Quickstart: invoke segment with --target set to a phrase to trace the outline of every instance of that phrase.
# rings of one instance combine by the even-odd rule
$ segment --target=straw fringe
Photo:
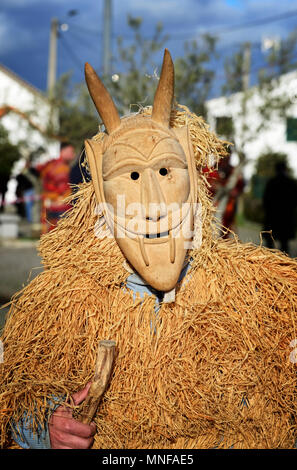
[[[191,269],[177,288],[175,303],[162,305],[157,316],[154,310],[155,297],[148,296],[134,300],[131,292],[124,288],[128,273],[123,264],[124,258],[114,239],[106,236],[100,240],[96,235],[96,202],[91,182],[82,184],[76,196],[76,205],[60,221],[57,228],[41,239],[39,248],[45,270],[13,298],[2,339],[4,346],[4,363],[0,365],[1,376],[0,395],[0,431],[2,447],[13,447],[9,435],[9,423],[20,419],[25,411],[34,417],[34,430],[49,417],[49,400],[58,396],[62,402],[92,379],[98,343],[101,339],[114,339],[118,347],[111,382],[103,398],[96,418],[97,432],[93,448],[261,448],[289,448],[294,446],[296,431],[296,366],[290,359],[291,341],[296,338],[297,275],[296,262],[279,252],[233,240],[222,240],[215,237],[212,222],[213,209],[202,177],[199,186],[199,199],[202,204],[202,246],[190,251]],[[219,144],[206,130],[198,149],[219,148]],[[203,163],[197,150],[197,166]]]

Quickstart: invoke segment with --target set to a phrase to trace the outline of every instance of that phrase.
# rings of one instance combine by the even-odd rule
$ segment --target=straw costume
[[[165,51],[162,72],[152,108],[146,108],[135,116],[119,120],[111,99],[93,70],[87,65],[86,73],[89,90],[107,130],[85,143],[93,182],[82,184],[76,196],[76,204],[60,221],[56,229],[41,238],[40,249],[45,270],[12,299],[12,305],[2,339],[4,346],[4,361],[1,365],[0,415],[2,447],[13,446],[10,429],[21,425],[24,416],[28,416],[32,433],[45,432],[50,414],[57,405],[68,400],[72,393],[92,379],[98,342],[103,339],[116,340],[116,356],[110,382],[95,416],[97,428],[93,448],[290,448],[294,446],[296,435],[296,337],[297,275],[296,262],[281,253],[264,248],[216,237],[213,210],[202,168],[209,165],[209,155],[216,161],[224,154],[224,145],[208,129],[203,120],[182,107],[171,108],[173,93],[173,67],[169,53]],[[126,215],[116,213],[113,233],[110,214],[114,195],[123,189],[130,202],[141,199],[144,212],[133,229],[122,224]],[[172,211],[167,232],[162,226],[168,202],[188,203],[189,209],[175,225]],[[172,236],[187,220],[192,231],[191,245],[186,245],[191,233],[186,230],[178,237]],[[149,200],[155,203],[155,214],[149,217],[146,208]],[[149,232],[143,232],[142,220],[151,224]],[[77,406],[73,411],[78,418],[81,411]],[[194,211],[194,202],[200,202]]]

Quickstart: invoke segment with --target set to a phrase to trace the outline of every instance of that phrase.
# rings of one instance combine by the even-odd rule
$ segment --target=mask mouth
[[[139,246],[142,258],[147,268],[151,265],[147,253],[148,242],[153,243],[155,242],[160,243],[169,242],[169,258],[171,263],[174,264],[176,256],[176,242],[171,230],[163,233],[151,234],[147,234],[149,238],[142,236],[138,236],[137,239]],[[153,239],[150,237],[154,237]]]
[[[180,231],[185,222],[189,217],[192,211],[192,205],[191,196],[189,195],[188,200],[178,209],[173,211],[169,211],[168,214],[157,221],[150,219],[122,216],[111,212],[107,206],[104,211],[106,219],[111,227],[113,228],[116,239],[117,235],[121,238],[125,237],[136,240],[140,237],[146,243],[163,243],[172,236],[176,236]]]
[[[168,244],[168,259],[171,264],[174,264],[176,260],[176,238],[183,237],[183,229],[186,224],[186,233],[188,233],[187,225],[193,216],[193,204],[191,198],[191,193],[188,198],[185,204],[185,210],[181,207],[177,210],[168,212],[166,216],[157,221],[147,220],[140,218],[134,219],[116,215],[110,212],[107,206],[103,212],[108,225],[113,226],[115,238],[119,240],[123,238],[127,238],[137,243],[139,247],[142,260],[148,269],[151,265],[149,255],[149,245]],[[190,237],[186,236],[186,239]]]
[[[145,235],[145,238],[148,239],[157,239],[166,237],[167,239],[169,236],[169,231],[165,231],[165,232],[153,234],[154,233],[149,233]]]

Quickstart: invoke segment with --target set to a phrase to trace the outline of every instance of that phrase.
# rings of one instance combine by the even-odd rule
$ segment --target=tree
[[[114,72],[112,76],[100,76],[112,96],[121,115],[137,111],[142,107],[152,104],[161,69],[162,53],[169,36],[164,34],[162,24],[158,23],[151,38],[145,38],[142,32],[142,18],[128,16],[128,24],[133,34],[132,43],[128,43],[120,36],[117,41],[117,53],[114,59]],[[215,73],[208,67],[215,52],[215,39],[206,34],[198,46],[196,41],[184,44],[185,56],[175,59],[176,83],[176,98],[179,103],[187,105],[191,110],[199,114],[205,114],[204,102],[208,96]],[[60,119],[60,135],[66,139],[72,141],[79,150],[86,137],[90,137],[98,131],[98,115],[90,98],[85,83],[71,86],[71,73],[61,76],[56,87],[54,106],[59,107]]]
[[[133,44],[125,47],[122,37],[118,38],[118,50],[117,67],[118,73],[111,77],[101,76],[103,82],[111,94],[121,115],[131,112],[131,105],[137,105],[135,110],[150,103],[157,83],[157,77],[155,73],[157,66],[153,55],[162,48],[167,37],[162,35],[162,24],[157,24],[154,36],[148,40],[144,39],[140,32],[142,22],[141,18],[135,18],[128,16],[128,23],[134,34]],[[71,84],[71,73],[69,72],[60,77],[55,88],[53,106],[59,108],[59,134],[62,139],[71,141],[78,150],[82,147],[84,140],[91,137],[98,132],[98,125],[100,121],[89,94],[85,83]],[[52,133],[54,128],[49,128],[47,132]]]
[[[259,111],[261,114],[263,123],[268,122],[271,117],[272,113],[276,113],[279,117],[283,118],[287,117],[292,105],[292,97],[287,89],[285,93],[279,93],[282,75],[296,69],[296,56],[297,34],[297,28],[280,42],[278,46],[274,46],[271,50],[266,59],[266,67],[260,70],[258,77],[259,85],[259,89],[262,99],[262,103],[259,107]]]
[[[239,51],[234,54],[225,60],[224,68],[225,74],[225,82],[222,87],[222,92],[230,98],[228,99],[232,99],[231,94],[238,93],[238,118],[233,116],[232,119],[226,116],[221,121],[221,130],[220,135],[224,135],[228,139],[233,142],[240,161],[240,165],[243,167],[246,161],[245,146],[247,142],[253,139],[254,135],[254,129],[251,128],[247,121],[247,104],[255,90],[248,87],[250,67],[250,50],[251,46],[249,42],[247,42],[240,45]],[[236,119],[236,136],[234,123]]]
[[[269,68],[261,71],[261,80],[265,79],[266,82],[281,75],[289,72],[292,70],[296,69],[296,54],[297,32],[297,28],[288,34],[287,38],[283,38],[281,41],[277,41],[271,48],[266,60]]]
[[[76,85],[71,84],[71,73],[66,73],[59,78],[55,90],[55,97],[53,101],[53,106],[58,108],[59,112],[59,135],[62,140],[70,141],[75,147],[78,152],[83,145],[84,139],[92,137],[98,130],[98,116],[95,110],[87,89],[84,83],[74,84]],[[48,129],[49,135],[53,132],[52,128]]]
[[[185,54],[181,57],[177,58],[175,62],[175,68],[176,84],[175,88],[177,101],[187,106],[196,114],[206,116],[205,101],[208,99],[215,73],[210,67],[212,59],[216,57],[215,49],[216,45],[216,38],[208,34],[204,34],[198,44],[196,40],[184,43],[184,48]]]
[[[152,37],[148,39],[144,38],[141,31],[142,22],[142,18],[136,18],[129,15],[127,21],[133,35],[132,45],[126,45],[122,37],[117,38],[117,56],[115,60],[116,64],[116,73],[111,77],[103,77],[103,80],[110,91],[116,103],[119,112],[123,115],[132,111],[137,111],[141,106],[145,106],[152,103],[160,70],[159,63],[156,58],[161,56],[157,53],[162,50],[165,46],[168,36],[163,34],[163,27],[161,23],[156,24],[154,33]]]
[[[237,122],[237,133],[227,137],[235,143],[235,148],[243,165],[247,162],[246,153],[246,145],[253,140],[255,135],[269,126],[273,116],[280,118],[288,117],[292,104],[292,97],[287,91],[283,94],[280,84],[283,79],[283,74],[294,68],[296,64],[293,59],[296,54],[297,34],[297,29],[283,39],[278,47],[273,48],[265,58],[265,64],[258,74],[258,85],[254,87],[246,87],[244,79],[248,72],[249,64],[245,57],[246,52],[248,52],[248,43],[241,46],[239,51],[225,61],[225,73],[226,81],[222,89],[227,94],[241,92],[237,97],[239,103],[237,115],[232,116],[233,120]],[[260,115],[260,121],[258,126],[255,119],[251,124],[247,110],[247,104],[253,107],[254,113]]]
[[[152,103],[160,71],[160,63],[156,62],[156,52],[160,61],[159,51],[163,50],[169,37],[163,33],[163,27],[161,23],[157,23],[153,37],[145,40],[141,32],[142,19],[129,16],[128,23],[134,34],[134,39],[132,45],[126,47],[122,38],[118,38],[118,58],[119,80],[114,82],[109,79],[109,86],[120,110],[124,112],[129,112],[133,106],[139,107]],[[208,66],[215,54],[216,39],[210,35],[206,34],[201,39],[198,46],[197,41],[185,42],[184,47],[184,56],[175,58],[175,95],[178,102],[187,106],[195,113],[205,115],[204,101],[208,98],[215,72]]]
[[[224,63],[224,71],[226,79],[222,87],[222,94],[227,95],[231,93],[235,93],[244,91],[244,83],[243,76],[244,78],[245,59],[245,55],[247,48],[247,44],[241,44],[238,51],[232,56],[227,58]]]

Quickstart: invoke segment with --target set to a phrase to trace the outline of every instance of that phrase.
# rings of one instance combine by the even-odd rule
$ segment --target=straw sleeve
[[[11,423],[12,438],[19,446],[25,449],[51,449],[51,445],[48,426],[49,419],[43,424],[38,424],[36,432],[33,432],[33,423],[34,417],[28,413],[24,413],[22,419],[16,423],[14,422]],[[49,401],[48,411],[48,415],[52,414],[57,408],[61,404],[61,400],[56,397],[53,397],[53,401]]]

